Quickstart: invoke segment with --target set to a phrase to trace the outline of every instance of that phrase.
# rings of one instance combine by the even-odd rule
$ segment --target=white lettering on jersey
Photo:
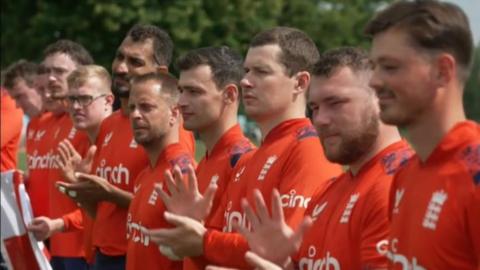
[[[395,214],[399,212],[399,206],[404,194],[405,190],[404,188],[400,189],[397,189],[395,192],[395,201],[394,206],[393,213],[396,213]]]
[[[108,144],[111,139],[113,135],[113,131],[109,133],[105,136],[102,146],[104,146],[108,145]]]
[[[58,167],[55,161],[55,160],[59,158],[58,155],[53,154],[53,150],[51,150],[47,153],[44,155],[38,155],[38,151],[34,150],[32,154],[27,156],[27,161],[29,170],[30,169],[57,169]]]
[[[428,229],[435,230],[437,225],[440,214],[442,210],[443,205],[447,199],[447,192],[446,194],[444,190],[441,190],[434,192],[430,201],[427,207],[426,213],[422,224],[423,226],[424,227]]]
[[[337,259],[332,256],[331,256],[330,252],[327,251],[325,257],[323,258],[315,259],[314,257],[316,254],[316,250],[314,246],[310,245],[308,249],[308,257],[302,257],[299,262],[299,269],[302,270],[341,270],[340,265]]]
[[[340,220],[340,223],[348,223],[350,217],[353,209],[360,196],[359,193],[357,193],[351,195],[348,203],[347,204],[345,209]]]
[[[314,208],[312,214],[312,219],[314,219],[315,220],[323,211],[326,207],[328,202],[324,202],[323,204],[317,204]]]
[[[266,176],[266,175],[274,163],[277,159],[278,157],[275,155],[271,156],[270,156],[265,163],[257,179],[258,180],[263,181]]]
[[[307,208],[309,203],[311,199],[310,197],[306,198],[304,196],[300,195],[296,195],[296,190],[292,189],[293,190],[290,190],[289,194],[282,194],[280,197],[282,205],[282,207],[287,208],[297,208],[295,207]]]
[[[224,213],[224,217],[226,226],[222,228],[224,232],[233,232],[233,224],[237,224],[243,227],[251,229],[250,228],[250,224],[247,220],[246,218],[246,214],[238,211],[231,211],[232,205],[232,201],[228,201],[227,207]]]
[[[146,227],[142,226],[141,222],[138,223],[132,222],[132,218],[130,213],[128,213],[126,227],[127,225],[127,233],[126,237],[135,243],[139,243],[145,246],[149,246],[149,236],[146,232],[149,230]]]
[[[427,270],[419,264],[416,257],[414,257],[410,260],[405,256],[401,254],[397,253],[398,239],[395,238],[391,240],[390,246],[390,250],[387,249],[389,245],[388,240],[383,240],[378,242],[376,246],[377,252],[381,255],[385,256],[396,265],[400,264],[403,270]]]
[[[108,180],[110,182],[114,184],[121,184],[123,183],[127,185],[129,184],[129,172],[128,168],[124,167],[122,163],[121,163],[117,166],[112,167],[110,166],[106,166],[106,161],[107,160],[103,159],[100,162],[99,167],[97,167],[96,171],[96,175]]]

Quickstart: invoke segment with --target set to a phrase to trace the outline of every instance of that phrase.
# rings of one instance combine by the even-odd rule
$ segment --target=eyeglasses
[[[95,97],[94,97],[91,95],[72,95],[67,97],[68,102],[70,106],[72,106],[77,102],[80,106],[85,107],[89,106],[92,102],[99,98],[106,96],[106,94],[102,94]]]

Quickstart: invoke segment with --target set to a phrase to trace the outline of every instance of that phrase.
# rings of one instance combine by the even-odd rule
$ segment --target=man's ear
[[[179,122],[181,117],[180,110],[178,104],[172,104],[170,108],[170,115],[169,122],[170,126],[172,126]]]
[[[239,91],[238,86],[234,85],[236,84],[230,83],[232,84],[228,84],[224,87],[223,94],[223,99],[226,104],[231,104],[237,102],[239,98]]]
[[[310,73],[306,71],[299,71],[295,76],[296,81],[295,86],[294,94],[297,95],[301,94],[305,94],[308,89],[310,82],[311,76],[310,78]]]
[[[437,82],[437,86],[441,87],[445,87],[447,85],[457,76],[456,71],[457,73],[456,66],[456,61],[454,57],[450,54],[446,53],[442,53],[436,58],[436,62],[435,75],[434,73],[436,84]]]

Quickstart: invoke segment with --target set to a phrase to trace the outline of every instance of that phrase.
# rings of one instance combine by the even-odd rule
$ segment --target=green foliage
[[[476,48],[475,53],[474,60],[470,77],[466,84],[464,96],[464,105],[466,109],[467,118],[480,122],[480,43]]]
[[[166,0],[162,1],[150,0],[127,0],[109,1],[87,0],[82,1],[50,0],[37,1],[21,0],[4,0],[1,6],[1,29],[2,33],[1,46],[1,68],[20,58],[25,58],[39,61],[44,47],[59,38],[68,38],[83,44],[90,50],[97,63],[109,68],[116,48],[126,32],[136,22],[155,24],[169,31],[176,44],[175,57],[193,48],[214,45],[228,45],[244,53],[252,36],[259,31],[277,25],[293,26],[303,29],[313,37],[321,50],[343,45],[365,45],[366,41],[362,35],[362,27],[377,7],[390,0],[298,0],[294,1],[276,0],[233,0],[229,1],[217,0]]]

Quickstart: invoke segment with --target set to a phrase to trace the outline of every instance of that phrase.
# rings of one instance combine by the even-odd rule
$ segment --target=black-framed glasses
[[[85,107],[89,106],[92,102],[99,98],[106,96],[106,94],[102,94],[95,97],[91,95],[71,95],[67,96],[68,103],[72,106],[77,102],[80,106]]]

